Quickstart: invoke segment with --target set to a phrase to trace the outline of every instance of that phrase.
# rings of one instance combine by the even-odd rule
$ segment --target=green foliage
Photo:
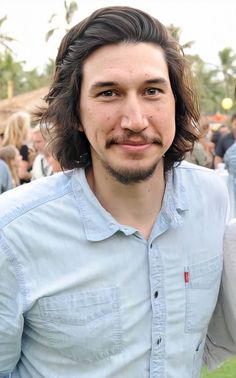
[[[10,42],[15,41],[15,39],[7,35],[2,33],[1,30],[3,23],[7,20],[7,16],[6,15],[1,18],[0,19],[0,51],[3,50],[3,51],[8,50],[12,51],[9,45]]]
[[[65,12],[64,17],[65,23],[65,28],[64,26],[65,31],[67,31],[67,27],[66,26],[69,26],[73,18],[74,14],[78,9],[77,1],[71,0],[68,5],[66,0],[64,0],[64,6]],[[56,27],[50,28],[46,34],[45,39],[46,43],[52,37],[55,31],[59,29],[59,28],[57,25]],[[48,22],[50,24],[54,21],[57,16],[57,14],[55,13],[51,15]]]
[[[65,18],[68,26],[71,22],[74,14],[78,9],[78,6],[76,1],[71,1],[68,6],[66,0],[64,2],[64,6],[66,11]]]
[[[53,28],[47,31],[49,32],[46,33],[45,40],[47,43],[48,41],[53,34],[54,34],[55,30],[59,29],[56,27],[57,28]]]
[[[186,55],[186,57],[189,61],[192,67],[192,70],[195,77],[196,86],[198,91],[200,107],[201,112],[207,114],[211,114],[224,111],[221,106],[222,98],[227,97],[234,98],[235,83],[236,75],[236,55],[229,46],[218,52],[220,62],[219,66],[213,65],[206,63],[197,55]],[[183,44],[180,43],[181,32],[181,28],[175,26],[172,24],[167,28],[171,34],[181,46],[184,51],[191,48],[194,42],[190,41]],[[236,112],[236,104],[231,110],[231,112]]]
[[[236,358],[234,358],[224,363],[223,366],[217,369],[212,372],[209,372],[204,368],[202,372],[201,378],[235,378],[236,376]]]
[[[177,42],[180,43],[181,36],[181,32],[182,32],[181,28],[176,26],[172,24],[171,24],[166,28],[168,29],[170,33]],[[181,45],[182,49],[187,49],[191,48],[194,43],[194,41],[188,41]]]
[[[8,82],[11,81],[14,83],[14,95],[15,95],[29,91],[42,87],[49,84],[52,78],[53,73],[54,69],[54,64],[51,60],[45,65],[43,73],[38,73],[37,68],[29,71],[24,70],[24,66],[25,62],[23,61],[20,62],[15,60],[11,51],[4,51],[6,52],[0,55],[0,99],[3,99],[7,97],[8,86]]]

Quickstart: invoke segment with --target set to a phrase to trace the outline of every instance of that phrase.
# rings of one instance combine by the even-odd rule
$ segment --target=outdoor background
[[[220,121],[224,115],[229,116],[236,111],[234,92],[236,73],[236,0],[116,0],[87,0],[83,1],[59,0],[0,0],[0,129],[4,127],[4,123],[10,113],[21,108],[26,109],[45,95],[51,82],[54,70],[54,61],[60,41],[67,30],[97,8],[109,5],[124,5],[133,6],[144,10],[151,14],[168,27],[173,36],[178,40],[183,47],[185,54],[192,66],[198,88],[201,113],[214,117]],[[233,359],[214,372],[208,373],[203,369],[202,378],[236,378],[236,359]]]
[[[6,98],[49,85],[54,71],[54,61],[60,41],[67,30],[97,8],[109,5],[125,5],[134,6],[150,13],[168,27],[170,31],[183,47],[185,54],[192,66],[198,88],[200,104],[202,113],[209,114],[225,113],[229,115],[236,110],[235,102],[233,101],[236,70],[236,41],[235,30],[236,0],[115,0],[88,0],[84,1],[58,0],[0,0],[0,99]],[[223,102],[223,98],[230,99]]]

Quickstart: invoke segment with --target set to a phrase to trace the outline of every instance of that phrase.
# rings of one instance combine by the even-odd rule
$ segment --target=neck
[[[152,228],[157,216],[160,211],[162,203],[165,188],[165,184],[163,166],[162,160],[158,165],[152,177],[140,183],[132,184],[123,184],[118,182],[105,171],[99,172],[99,175],[96,175],[96,169],[91,168],[87,173],[88,182],[92,190],[100,203],[119,223],[136,228],[141,233],[145,239],[149,238]]]

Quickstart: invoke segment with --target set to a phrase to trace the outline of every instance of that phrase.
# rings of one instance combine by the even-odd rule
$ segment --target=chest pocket
[[[199,332],[206,328],[209,322],[216,304],[219,291],[223,262],[223,256],[217,256],[209,260],[197,264],[191,265],[186,268],[186,272],[188,273],[188,281],[186,284],[186,313],[185,332],[190,333]]]
[[[41,298],[38,302],[42,319],[47,332],[48,344],[62,354],[76,361],[90,361],[102,359],[120,352],[122,348],[120,314],[120,296],[118,288],[105,288],[103,289],[96,289],[89,291]]]

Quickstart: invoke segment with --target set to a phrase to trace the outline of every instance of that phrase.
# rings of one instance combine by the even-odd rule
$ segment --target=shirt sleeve
[[[13,371],[20,357],[21,351],[21,339],[23,328],[23,324],[22,297],[19,288],[19,280],[17,276],[20,274],[19,269],[14,258],[11,254],[2,236],[0,234],[0,314],[0,377],[3,377]]]
[[[0,161],[0,194],[4,192],[13,188],[13,185],[11,176],[10,171],[7,165],[2,161]]]
[[[224,360],[236,355],[236,292],[235,288],[236,284],[236,219],[231,220],[226,228],[224,243],[224,264],[221,287],[217,305],[216,306],[208,331],[208,335],[206,341],[204,359],[210,370],[217,368]]]

